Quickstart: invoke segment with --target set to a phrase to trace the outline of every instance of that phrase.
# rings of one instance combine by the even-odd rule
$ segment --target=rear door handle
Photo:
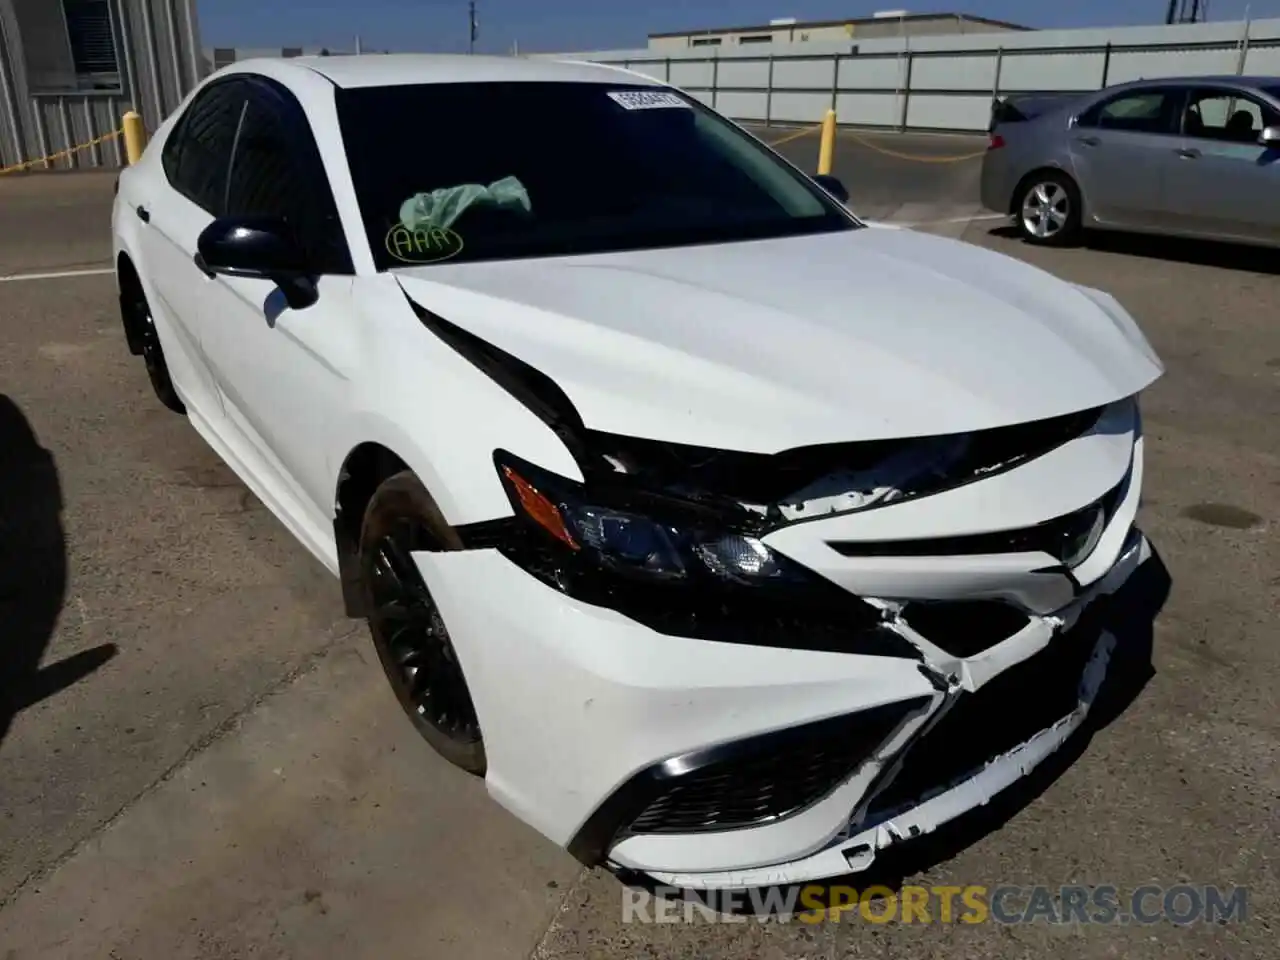
[[[1079,142],[1087,146],[1098,146],[1101,142],[1099,138],[1095,136],[1082,136],[1077,138]]]
[[[149,223],[151,218],[150,212],[144,207],[146,206],[138,205],[135,210],[137,216],[145,223]]]
[[[1201,151],[1194,148],[1180,148],[1177,152],[1182,159],[1197,159],[1201,157]]]

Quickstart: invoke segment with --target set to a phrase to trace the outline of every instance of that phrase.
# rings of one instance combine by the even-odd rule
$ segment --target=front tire
[[[383,670],[402,708],[423,738],[447,761],[481,777],[488,769],[483,738],[465,677],[444,620],[410,554],[415,551],[457,548],[457,538],[416,476],[406,470],[384,481],[373,494],[364,515],[360,544],[360,582],[367,608],[369,629]]]
[[[130,313],[125,320],[127,332],[132,323],[135,341],[143,358],[151,385],[157,397],[165,407],[176,413],[185,415],[187,411],[172,382],[151,311],[144,295],[140,291],[135,293],[132,302],[125,304],[124,309]]]
[[[1024,240],[1035,245],[1060,247],[1070,245],[1078,241],[1083,225],[1081,194],[1075,182],[1067,175],[1057,171],[1043,171],[1024,181],[1015,200],[1014,212],[1019,231]]]

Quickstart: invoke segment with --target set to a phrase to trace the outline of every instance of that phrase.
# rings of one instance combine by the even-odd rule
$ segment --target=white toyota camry
[[[339,581],[349,614],[366,619],[391,688],[424,738],[449,761],[484,778],[493,798],[583,860],[689,887],[741,886],[833,876],[865,868],[881,848],[926,832],[985,802],[1059,747],[1085,719],[1118,640],[1107,618],[1151,548],[1135,526],[1144,457],[1137,396],[1163,369],[1135,322],[1113,298],[969,244],[862,223],[842,205],[840,185],[808,177],[732,123],[671,86],[613,67],[545,60],[378,56],[240,62],[209,77],[157,131],[139,163],[121,174],[112,226],[125,333],[163,402],[178,411]]]

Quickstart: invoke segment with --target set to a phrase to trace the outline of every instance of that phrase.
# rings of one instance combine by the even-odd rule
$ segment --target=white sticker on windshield
[[[625,109],[632,110],[662,108],[680,108],[691,109],[690,105],[684,100],[672,92],[660,90],[648,91],[633,91],[611,91],[607,95]]]

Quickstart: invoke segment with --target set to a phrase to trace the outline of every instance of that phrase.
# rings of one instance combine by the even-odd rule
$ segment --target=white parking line
[[[935,220],[926,220],[910,222],[902,222],[894,221],[896,225],[911,228],[927,226],[935,226],[985,221],[1006,220],[1010,217],[1003,214],[992,213]]]
[[[109,267],[87,269],[51,272],[19,274],[0,276],[0,283],[71,278],[77,277],[106,275],[115,273],[114,268]]]

